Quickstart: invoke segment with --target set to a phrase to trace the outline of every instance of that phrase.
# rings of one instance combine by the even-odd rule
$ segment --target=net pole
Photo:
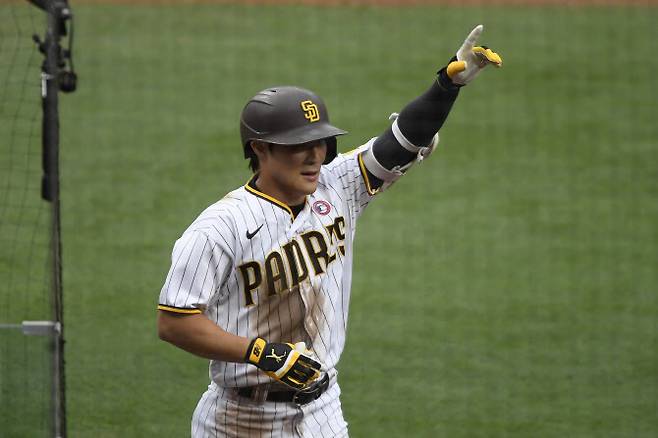
[[[46,2],[47,26],[43,47],[45,58],[42,66],[41,81],[41,91],[43,115],[42,130],[43,166],[42,189],[42,197],[52,204],[51,227],[51,250],[53,313],[54,329],[52,338],[52,360],[53,376],[52,395],[54,436],[58,438],[66,438],[64,343],[62,269],[62,256],[60,212],[59,147],[59,118],[58,101],[60,69],[62,62],[62,50],[59,41],[65,32],[64,21],[69,17],[70,12],[65,2],[59,1]]]

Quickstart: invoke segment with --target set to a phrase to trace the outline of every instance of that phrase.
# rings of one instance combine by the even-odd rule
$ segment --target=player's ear
[[[260,141],[252,141],[250,144],[252,149],[258,158],[261,159],[264,157],[269,149],[267,143]]]

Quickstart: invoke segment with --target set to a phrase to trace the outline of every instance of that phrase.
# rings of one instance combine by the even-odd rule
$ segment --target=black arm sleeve
[[[398,119],[398,126],[405,137],[413,144],[420,147],[429,145],[433,137],[440,129],[444,123],[459,93],[459,86],[452,84],[444,68],[438,72],[438,77],[427,91],[406,105],[400,113]],[[398,143],[390,127],[379,136],[373,145],[373,153],[377,159],[385,168],[390,169],[397,165],[405,165],[414,159],[417,155],[405,149]],[[368,172],[374,187],[380,187],[382,182]]]

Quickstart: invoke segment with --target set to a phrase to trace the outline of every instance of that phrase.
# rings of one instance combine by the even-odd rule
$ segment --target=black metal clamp
[[[69,93],[75,91],[77,87],[77,75],[74,68],[73,57],[74,25],[73,14],[68,4],[68,0],[27,0],[32,4],[49,13],[54,19],[55,32],[47,33],[43,40],[36,34],[33,35],[33,39],[41,53],[47,56],[50,45],[54,45],[54,52],[56,72],[47,71],[49,70],[45,60],[42,68],[44,81],[56,77],[57,81],[58,89],[65,93]],[[68,43],[66,48],[62,48],[59,41],[60,37],[68,35]],[[70,22],[70,29],[67,30],[67,22]],[[42,87],[42,95],[45,94],[45,87]]]

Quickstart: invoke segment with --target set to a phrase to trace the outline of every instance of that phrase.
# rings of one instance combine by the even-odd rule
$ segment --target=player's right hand
[[[271,377],[296,389],[302,389],[308,386],[320,376],[321,364],[309,356],[304,342],[295,344],[285,343],[270,343],[259,337],[252,340],[247,351],[245,360],[263,370]]]
[[[455,85],[465,85],[474,79],[480,71],[490,64],[498,67],[502,67],[502,59],[499,54],[484,46],[476,46],[477,40],[483,30],[483,25],[477,25],[470,33],[451,61],[446,68],[447,75]]]

